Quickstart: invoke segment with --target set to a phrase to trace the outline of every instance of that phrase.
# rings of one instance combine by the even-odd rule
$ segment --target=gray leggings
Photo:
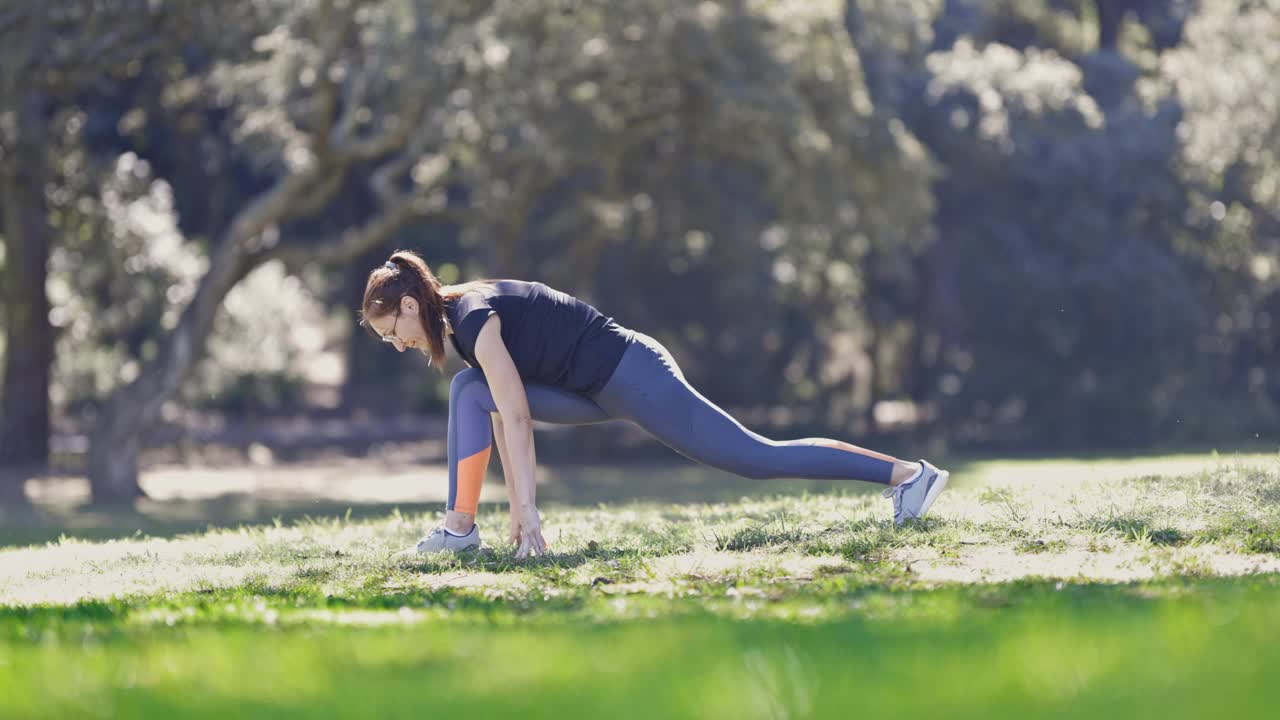
[[[532,419],[556,424],[585,425],[620,419],[633,423],[675,451],[696,462],[754,479],[786,478],[863,480],[888,485],[896,458],[836,440],[821,438],[772,440],[750,430],[690,386],[669,351],[654,338],[636,331],[613,374],[600,391],[590,398],[543,383],[526,383],[525,388]],[[473,512],[492,435],[489,413],[498,411],[481,370],[470,368],[458,372],[451,384],[448,448],[450,467],[450,493],[448,509],[454,510],[458,495],[458,461],[465,460],[463,510]]]

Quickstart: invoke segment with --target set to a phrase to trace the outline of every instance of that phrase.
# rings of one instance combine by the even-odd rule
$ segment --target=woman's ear
[[[407,295],[401,298],[401,312],[412,313],[417,312],[417,303],[415,299]]]

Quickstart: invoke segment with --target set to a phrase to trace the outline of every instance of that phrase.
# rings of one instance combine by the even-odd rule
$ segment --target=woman
[[[446,338],[469,367],[452,378],[448,424],[449,496],[445,522],[418,543],[419,552],[460,551],[479,547],[479,532],[474,520],[481,488],[495,437],[506,480],[512,520],[508,542],[518,543],[517,558],[547,551],[535,502],[535,458],[531,420],[562,424],[591,424],[617,419],[629,420],[691,460],[751,478],[855,479],[889,485],[883,496],[893,498],[895,524],[924,515],[950,476],[924,460],[912,463],[836,440],[817,438],[775,441],[750,431],[688,384],[672,355],[654,338],[622,327],[587,303],[537,282],[485,279],[444,288],[417,253],[397,250],[383,266],[371,271],[364,295],[360,323],[402,352],[417,348],[443,371]]]

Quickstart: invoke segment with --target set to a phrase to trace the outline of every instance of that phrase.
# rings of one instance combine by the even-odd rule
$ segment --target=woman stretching
[[[677,452],[697,462],[753,479],[782,478],[849,479],[886,484],[884,496],[893,498],[895,524],[924,515],[950,476],[924,460],[909,462],[833,439],[771,440],[748,429],[689,385],[669,351],[651,336],[622,327],[590,305],[541,283],[515,280],[481,280],[443,287],[422,259],[411,251],[397,251],[368,277],[359,322],[401,351],[418,349],[443,371],[445,337],[468,366],[451,381],[448,427],[449,494],[445,522],[417,543],[419,552],[460,551],[479,547],[479,530],[474,520],[491,450],[491,438],[495,438],[505,476],[511,516],[509,542],[518,544],[516,558],[547,552],[535,503],[535,454],[531,421],[578,425],[621,419],[634,423]]]

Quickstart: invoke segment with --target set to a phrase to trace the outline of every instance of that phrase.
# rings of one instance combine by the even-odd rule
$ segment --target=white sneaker
[[[481,543],[477,524],[473,523],[472,529],[465,535],[456,535],[442,526],[434,528],[429,534],[417,543],[417,553],[436,553],[444,551],[450,551],[456,553],[479,548]]]
[[[901,525],[905,520],[922,517],[949,481],[949,472],[940,470],[921,458],[921,471],[911,478],[898,485],[884,490],[883,497],[893,497],[895,525]]]

